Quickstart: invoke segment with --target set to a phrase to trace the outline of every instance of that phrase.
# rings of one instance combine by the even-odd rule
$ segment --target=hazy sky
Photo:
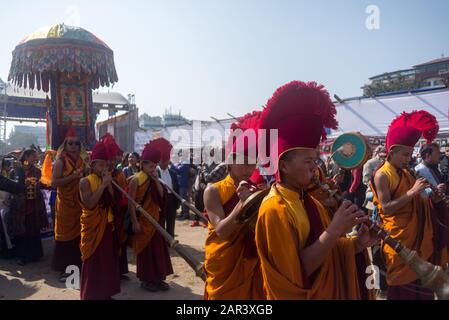
[[[23,37],[41,27],[62,22],[78,25],[92,32],[105,41],[114,51],[119,80],[113,90],[126,94],[134,92],[139,109],[152,115],[160,115],[170,106],[188,118],[210,120],[210,116],[224,118],[228,112],[241,115],[265,104],[276,88],[292,80],[315,80],[325,85],[333,96],[336,92],[341,98],[361,95],[361,87],[370,76],[411,66],[449,53],[449,23],[447,19],[449,1],[388,0],[268,1],[200,0],[156,1],[64,1],[0,1],[0,77],[6,81],[13,48]],[[366,10],[369,5],[376,5],[380,10],[380,29],[369,30],[365,23],[369,15]]]

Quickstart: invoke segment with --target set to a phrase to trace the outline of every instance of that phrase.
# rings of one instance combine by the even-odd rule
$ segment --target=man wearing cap
[[[129,202],[129,211],[134,233],[132,241],[134,252],[136,256],[137,276],[141,282],[141,286],[146,290],[152,292],[169,290],[169,286],[165,281],[166,277],[174,272],[173,271],[167,244],[164,238],[156,229],[140,212],[136,212],[136,207]],[[161,153],[157,145],[153,141],[145,145],[141,157],[141,171],[134,175],[129,184],[129,195],[138,203],[164,228],[164,219],[163,210],[165,206],[166,196],[166,191],[159,181],[157,173],[157,166],[161,159]]]
[[[207,277],[205,288],[205,299],[216,300],[259,300],[264,299],[260,266],[254,240],[254,232],[235,222],[244,202],[256,188],[250,185],[249,180],[256,167],[257,138],[253,131],[253,139],[246,139],[247,131],[251,137],[251,129],[255,128],[247,128],[242,125],[240,128],[248,129],[238,136],[231,134],[228,144],[228,173],[226,178],[207,187],[204,194],[204,204],[209,219],[208,230],[205,246],[205,260],[204,267]]]
[[[52,186],[57,189],[57,193],[55,209],[55,245],[52,266],[53,269],[61,273],[59,280],[64,283],[68,275],[65,272],[67,266],[74,265],[81,268],[80,237],[81,228],[80,226],[81,206],[79,200],[79,186],[80,180],[84,175],[86,168],[87,154],[74,127],[70,125],[63,143],[58,150],[54,167],[52,179]]]
[[[261,263],[265,289],[267,298],[288,300],[303,299],[368,299],[369,295],[365,287],[366,273],[364,250],[378,239],[367,231],[367,227],[362,227],[358,237],[346,238],[345,234],[354,226],[367,221],[368,217],[349,201],[344,201],[331,218],[325,208],[306,191],[316,173],[317,147],[326,134],[325,128],[337,129],[336,110],[326,90],[314,82],[293,81],[279,88],[268,102],[261,119],[261,128],[267,130],[278,129],[278,141],[270,141],[270,160],[276,172],[277,182],[272,185],[270,192],[260,206],[256,229],[256,244]]]
[[[430,143],[437,135],[439,128],[436,118],[428,112],[422,110],[402,114],[391,123],[387,134],[386,141],[387,160],[375,175],[372,187],[374,194],[374,203],[377,207],[384,229],[390,232],[390,236],[408,248],[416,251],[420,257],[440,265],[447,261],[447,251],[440,250],[433,244],[437,237],[433,226],[431,209],[429,205],[429,200],[424,192],[429,183],[423,178],[416,179],[407,168],[413,152],[414,147],[422,136]],[[434,296],[431,291],[422,287],[415,272],[402,261],[393,248],[384,243],[383,248],[387,271],[386,279],[389,286],[387,290],[387,299],[398,300],[433,300]]]
[[[374,152],[374,156],[364,164],[363,169],[363,183],[367,186],[369,186],[370,181],[373,176],[373,174],[377,168],[381,165],[384,160],[385,162],[386,155],[386,151],[385,146],[381,145],[377,146]]]
[[[120,292],[119,251],[114,225],[114,218],[113,209],[116,204],[116,199],[111,181],[112,181],[112,176],[109,170],[108,161],[112,159],[108,155],[108,151],[104,142],[100,141],[95,145],[91,155],[91,165],[92,173],[80,181],[80,194],[82,209],[82,213],[80,221],[81,225],[81,242],[80,246],[83,263],[81,273],[81,300],[105,300],[109,299]]]

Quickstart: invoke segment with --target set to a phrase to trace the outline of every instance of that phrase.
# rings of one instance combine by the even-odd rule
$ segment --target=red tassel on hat
[[[173,148],[173,147],[169,141],[164,138],[160,138],[153,140],[148,144],[152,147],[160,152],[161,159],[162,161],[166,161],[170,159],[170,154]]]
[[[107,161],[108,160],[108,156],[106,147],[104,143],[102,142],[97,142],[94,147],[91,154],[90,159],[92,161],[99,160],[103,160]]]
[[[260,119],[263,111],[254,111],[249,113],[238,119],[235,123],[231,124],[231,133],[228,139],[226,147],[226,153],[235,153],[244,152],[243,156],[248,156],[252,154],[257,155],[258,130],[260,125]],[[250,134],[243,134],[248,131],[253,129],[254,135]],[[249,141],[248,137],[252,137],[250,136],[255,136],[255,141]],[[243,131],[238,135],[234,132],[237,130]]]
[[[437,136],[439,129],[439,125],[435,116],[424,110],[410,112],[408,113],[404,112],[391,122],[386,138],[386,148],[388,153],[392,147],[399,145],[411,147],[414,147],[421,137],[421,136],[427,140],[427,143],[431,143]]]
[[[271,99],[269,99],[261,117],[260,124],[261,129],[278,129],[278,150],[271,150],[274,142],[268,142],[267,149],[270,150],[271,161],[277,162],[280,156],[287,151],[299,148],[303,148],[316,149],[321,141],[326,139],[326,128],[337,129],[338,125],[336,118],[336,109],[328,93],[323,86],[313,82],[292,81],[276,90]]]
[[[68,124],[68,130],[67,128],[65,139],[70,138],[76,137],[78,136],[76,132],[76,130],[72,123],[72,120],[70,120]]]
[[[141,160],[146,161],[150,161],[157,164],[160,160],[161,159],[161,155],[160,151],[150,144],[152,143],[150,142],[145,145],[143,151],[142,150]]]
[[[123,152],[112,135],[110,133],[106,133],[100,140],[100,142],[101,142],[105,145],[107,154],[108,160],[113,160],[118,156],[122,154],[123,154]]]

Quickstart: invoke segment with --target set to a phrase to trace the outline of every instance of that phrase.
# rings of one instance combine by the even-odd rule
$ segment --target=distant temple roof
[[[420,67],[422,66],[434,64],[444,62],[449,62],[449,57],[443,57],[441,58],[436,59],[432,60],[431,60],[427,62],[413,66],[416,68],[416,67]]]

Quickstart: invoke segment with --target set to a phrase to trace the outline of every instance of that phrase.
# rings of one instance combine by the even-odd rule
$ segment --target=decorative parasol
[[[20,87],[49,91],[53,74],[64,74],[71,76],[85,77],[89,79],[92,89],[96,89],[102,86],[108,86],[118,81],[118,77],[115,68],[113,51],[101,40],[87,30],[77,27],[68,26],[64,24],[58,24],[53,26],[42,28],[23,39],[17,46],[13,52],[13,58],[8,79]]]

